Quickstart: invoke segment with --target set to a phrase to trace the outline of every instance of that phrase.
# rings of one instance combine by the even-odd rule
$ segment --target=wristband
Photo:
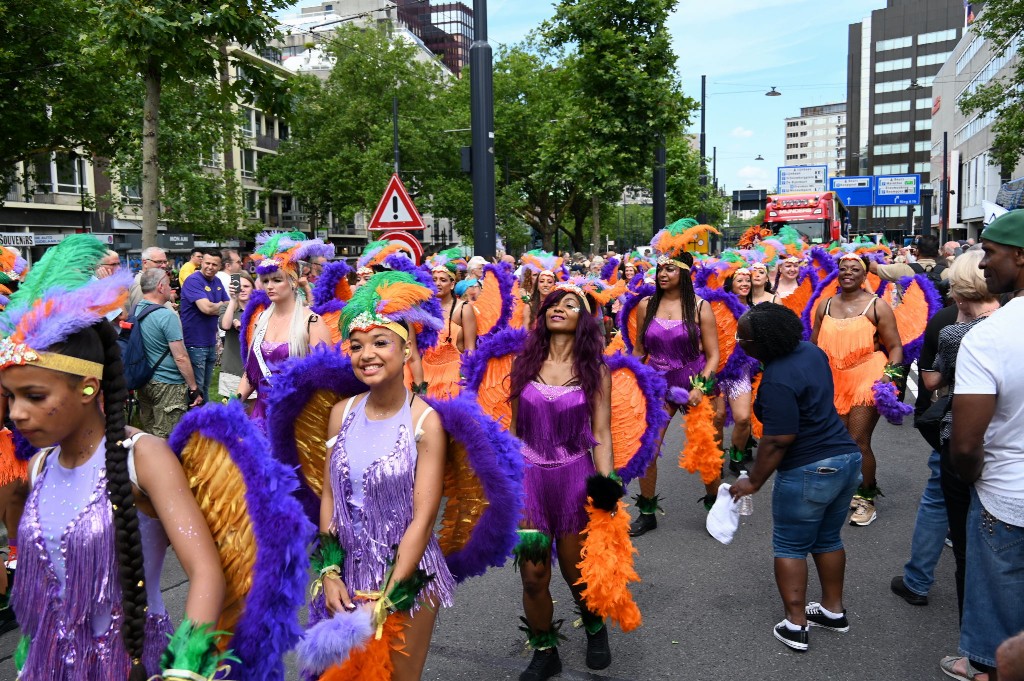
[[[412,388],[415,395],[426,395],[428,390],[428,383],[425,381],[421,383],[414,384]]]
[[[690,377],[691,385],[692,387],[700,390],[705,396],[711,394],[714,389],[716,383],[716,379],[714,375],[706,377],[700,374]]]
[[[905,380],[907,371],[905,366],[888,363],[884,366],[883,375],[884,376],[888,377],[894,381]]]

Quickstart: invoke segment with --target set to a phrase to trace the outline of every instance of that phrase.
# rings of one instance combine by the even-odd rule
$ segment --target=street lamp
[[[758,154],[756,158],[753,160],[758,161],[763,161],[765,160],[761,154]]]
[[[777,86],[771,86],[771,89],[765,93],[765,96],[774,97],[780,96],[783,94],[777,91]]]

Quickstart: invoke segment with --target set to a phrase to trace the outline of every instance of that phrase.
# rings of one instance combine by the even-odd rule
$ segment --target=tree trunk
[[[595,195],[591,200],[592,206],[592,237],[591,252],[595,255],[601,253],[601,238],[600,215],[600,209],[601,205],[599,197]]]
[[[145,87],[145,96],[143,114],[142,157],[142,248],[156,247],[157,243],[157,226],[159,215],[159,175],[158,138],[161,77],[158,66],[152,62],[148,66],[144,79]]]

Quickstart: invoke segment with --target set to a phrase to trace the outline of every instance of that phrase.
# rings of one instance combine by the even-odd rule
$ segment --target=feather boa
[[[384,623],[383,635],[378,639],[372,636],[364,647],[353,650],[344,663],[331,667],[320,677],[320,681],[392,681],[394,666],[391,656],[393,651],[404,655],[405,633],[409,620],[407,614],[399,612],[389,615]]]
[[[303,605],[309,562],[306,548],[314,536],[315,526],[304,517],[302,508],[293,496],[298,487],[294,471],[273,458],[266,440],[246,414],[241,404],[237,401],[224,405],[211,404],[188,412],[171,434],[168,443],[179,456],[193,434],[217,441],[227,449],[246,484],[244,497],[252,524],[256,556],[243,612],[236,625],[231,644],[242,671],[237,677],[259,681],[284,681],[284,655],[296,645],[302,633],[298,620],[298,610]]]
[[[268,398],[268,413],[275,415],[267,423],[268,437],[274,457],[285,466],[293,470],[299,470],[300,463],[295,430],[297,419],[306,407],[309,400],[318,390],[327,390],[344,397],[360,394],[368,390],[352,373],[350,357],[327,347],[316,347],[305,358],[294,358],[285,362]],[[300,485],[295,493],[307,516],[312,522],[318,522],[320,515],[320,500],[300,476]]]
[[[462,385],[467,389],[474,392],[478,391],[486,374],[489,360],[511,354],[517,354],[521,352],[528,334],[526,329],[506,328],[481,340],[478,344],[476,351],[464,353],[461,367],[463,378]]]
[[[373,638],[375,631],[371,613],[361,606],[354,611],[337,613],[333,617],[320,621],[306,631],[296,650],[298,667],[303,676],[319,677],[330,667],[343,664],[352,652],[366,645]]]
[[[641,581],[634,567],[634,554],[638,553],[629,538],[629,526],[630,518],[624,502],[619,500],[615,514],[597,509],[589,501],[586,508],[589,518],[580,552],[581,560],[577,565],[581,571],[581,578],[575,584],[585,586],[582,596],[588,610],[618,623],[624,632],[632,631],[642,624],[641,613],[628,588],[629,583]]]
[[[628,328],[629,317],[643,299],[654,295],[656,288],[654,284],[643,284],[642,278],[640,285],[635,288],[635,292],[626,294],[625,299],[619,311],[617,318],[617,324],[620,330],[627,353],[632,354],[634,347],[634,339],[629,337]],[[644,321],[638,318],[636,323],[638,335],[641,331]]]
[[[902,425],[904,417],[914,412],[912,406],[900,401],[898,395],[899,391],[896,385],[888,381],[878,380],[872,384],[872,391],[876,410],[890,423],[894,425]]]
[[[686,443],[680,455],[679,466],[691,473],[700,472],[703,483],[708,484],[721,477],[722,456],[716,437],[716,430],[714,424],[714,410],[709,396],[705,396],[698,404],[689,408],[685,418]]]
[[[605,356],[605,361],[613,375],[618,369],[627,369],[631,371],[644,398],[646,407],[645,412],[646,427],[640,439],[640,446],[624,467],[619,468],[617,472],[625,484],[643,475],[649,465],[660,453],[660,434],[667,425],[670,419],[663,406],[665,400],[666,382],[660,373],[643,364],[635,357],[621,353]]]
[[[313,300],[310,306],[313,312],[320,315],[341,310],[352,295],[352,291],[347,278],[352,269],[343,261],[335,261],[325,265],[322,272],[313,289]]]
[[[600,273],[599,278],[610,284],[615,284],[619,278],[619,274],[618,270],[620,262],[619,258],[611,257],[605,262]]]
[[[427,403],[436,410],[449,437],[463,445],[470,465],[486,496],[488,503],[474,525],[471,535],[463,546],[445,556],[449,569],[457,581],[483,574],[489,566],[498,567],[503,565],[517,542],[517,530],[523,507],[522,479],[524,466],[519,441],[500,427],[498,423],[485,414],[470,395],[460,395],[449,400],[425,399]]]
[[[265,291],[254,289],[240,318],[240,349],[242,365],[244,368],[247,362],[248,353],[252,340],[250,335],[260,314],[270,306],[271,302]]]

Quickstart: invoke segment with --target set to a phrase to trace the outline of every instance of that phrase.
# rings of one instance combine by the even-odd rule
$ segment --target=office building
[[[809,107],[802,107],[799,116],[785,118],[785,166],[814,165],[827,165],[829,177],[844,176],[846,168],[846,102],[842,102]]]
[[[845,164],[847,176],[920,173],[922,186],[930,186],[932,84],[939,70],[949,57],[965,28],[965,10],[962,0],[888,0],[886,8],[873,11],[864,21],[849,26],[847,90],[848,121]],[[856,231],[912,226],[909,231],[920,229],[914,217],[916,206],[860,208],[856,213]]]

